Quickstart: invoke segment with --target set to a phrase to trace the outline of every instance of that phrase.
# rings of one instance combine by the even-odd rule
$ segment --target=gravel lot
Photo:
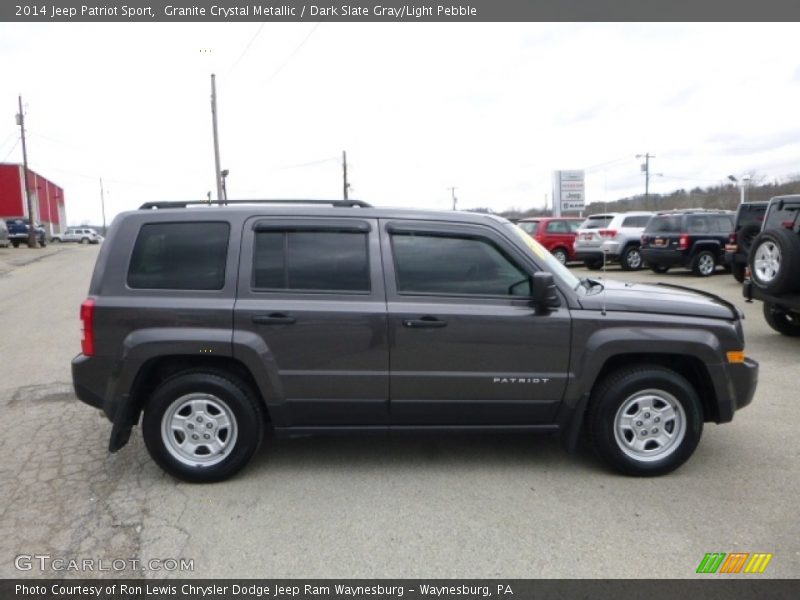
[[[748,353],[761,362],[761,379],[754,403],[725,426],[707,425],[701,444],[690,462],[671,475],[655,479],[630,479],[608,472],[586,449],[568,456],[554,438],[513,436],[437,437],[347,437],[268,440],[255,460],[240,476],[224,484],[197,486],[174,482],[150,461],[137,428],[129,445],[114,456],[105,451],[111,426],[97,411],[77,401],[71,390],[69,361],[79,348],[78,306],[84,298],[98,248],[65,245],[41,250],[0,248],[0,412],[5,427],[0,446],[0,573],[2,577],[86,576],[305,577],[575,577],[690,578],[706,551],[775,553],[764,577],[800,577],[800,436],[792,425],[800,422],[798,341],[773,333],[762,319],[760,303],[746,304],[734,279],[724,273],[703,281],[685,272],[624,274],[612,266],[605,276],[647,282],[662,280],[702,288],[721,295],[744,309]],[[118,571],[81,573],[15,569],[15,557],[22,554],[85,559],[194,559],[194,571]]]

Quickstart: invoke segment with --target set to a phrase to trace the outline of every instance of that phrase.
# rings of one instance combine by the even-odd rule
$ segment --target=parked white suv
[[[606,262],[618,262],[624,270],[639,270],[645,265],[640,251],[641,236],[653,213],[641,211],[642,212],[608,213],[589,216],[579,228],[576,235],[574,247],[576,258],[583,261],[589,269],[599,269]]]
[[[89,228],[69,228],[62,233],[53,235],[52,238],[52,242],[76,242],[86,244],[98,244],[103,238],[93,229]]]

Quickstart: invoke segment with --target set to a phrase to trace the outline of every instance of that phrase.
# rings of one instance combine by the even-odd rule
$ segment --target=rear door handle
[[[252,323],[269,325],[286,324],[293,324],[297,321],[295,317],[282,313],[271,313],[267,315],[252,315]]]
[[[442,328],[447,326],[447,321],[441,320],[432,316],[425,316],[418,319],[404,319],[402,322],[403,326],[410,328]]]

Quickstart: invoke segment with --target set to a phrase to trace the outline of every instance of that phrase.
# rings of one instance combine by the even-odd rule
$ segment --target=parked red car
[[[562,264],[575,260],[574,250],[573,246],[577,230],[583,219],[575,217],[539,217],[520,220],[517,224],[553,254]]]

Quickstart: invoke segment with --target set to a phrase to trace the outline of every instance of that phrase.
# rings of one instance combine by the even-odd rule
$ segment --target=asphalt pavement
[[[762,577],[800,577],[800,436],[795,426],[800,424],[800,340],[779,336],[764,323],[760,303],[746,304],[734,279],[723,273],[701,280],[684,271],[623,273],[616,266],[600,276],[646,282],[667,281],[715,292],[744,309],[747,353],[761,362],[760,384],[754,401],[728,425],[707,424],[699,448],[687,464],[670,475],[652,479],[627,478],[610,472],[583,447],[574,456],[564,452],[555,437],[475,436],[329,437],[267,440],[256,458],[238,477],[218,485],[194,485],[176,482],[149,460],[137,427],[130,444],[117,454],[107,453],[110,424],[98,411],[79,402],[72,393],[69,363],[80,347],[79,306],[86,294],[98,247],[64,246],[43,250],[0,248],[0,411],[3,430],[0,441],[0,577],[326,577],[515,578],[558,577],[691,578],[706,552],[766,552],[775,554]],[[94,560],[94,571],[52,570],[56,559]],[[171,559],[191,561],[192,569],[172,569]]]

